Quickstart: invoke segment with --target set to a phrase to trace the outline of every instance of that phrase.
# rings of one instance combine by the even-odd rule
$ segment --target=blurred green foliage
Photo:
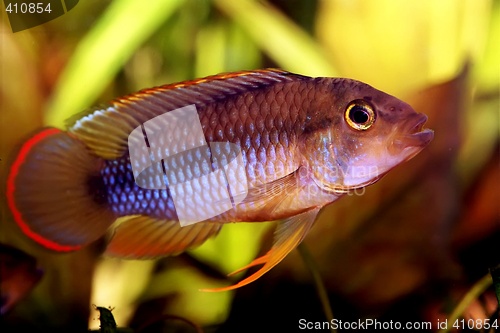
[[[60,79],[52,104],[49,108],[47,122],[61,125],[63,121],[76,112],[87,107],[97,97],[139,46],[182,4],[181,0],[161,1],[163,0],[149,1],[146,6],[143,2],[118,0],[112,2],[95,25],[78,44],[72,57]],[[93,83],[82,86],[82,82]]]
[[[148,1],[147,5],[136,1],[122,0],[114,0],[102,15],[96,24],[79,43],[59,81],[52,101],[47,110],[46,123],[60,126],[69,116],[90,105],[126,62],[151,36],[155,31],[162,31],[161,27],[163,23],[171,33],[160,33],[162,40],[157,42],[161,53],[168,57],[168,61],[177,65],[185,63],[184,78],[193,70],[192,62],[187,63],[181,59],[195,60],[194,76],[198,77],[220,72],[259,67],[260,62],[258,49],[264,50],[279,66],[292,71],[317,76],[334,76],[335,72],[332,65],[322,53],[320,46],[302,29],[276,9],[252,0],[219,0],[212,2],[204,0],[162,0]],[[156,59],[149,59],[147,54],[136,53],[142,58],[134,75]],[[83,89],[82,82],[94,82]],[[221,17],[224,12],[228,17]]]

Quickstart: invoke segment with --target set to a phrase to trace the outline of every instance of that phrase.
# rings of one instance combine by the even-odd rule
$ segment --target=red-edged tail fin
[[[76,250],[102,236],[115,219],[114,214],[108,209],[103,184],[99,174],[103,161],[90,153],[82,142],[62,131],[54,128],[47,128],[34,135],[23,144],[11,167],[7,182],[6,195],[9,207],[16,222],[25,234],[42,245],[53,250],[65,252]]]

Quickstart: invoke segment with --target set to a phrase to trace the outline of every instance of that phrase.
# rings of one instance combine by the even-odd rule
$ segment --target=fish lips
[[[427,116],[423,114],[417,114],[415,119],[407,123],[406,129],[402,130],[405,134],[397,136],[392,144],[392,148],[395,149],[395,153],[401,152],[403,150],[409,149],[413,150],[417,148],[417,153],[426,146],[433,140],[434,136],[434,131],[430,129],[424,129],[423,127],[427,120]]]

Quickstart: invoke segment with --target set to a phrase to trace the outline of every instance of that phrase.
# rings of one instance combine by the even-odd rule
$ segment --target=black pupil
[[[360,124],[365,124],[369,119],[369,115],[367,110],[362,106],[354,106],[351,110],[349,116],[351,120],[355,123]]]

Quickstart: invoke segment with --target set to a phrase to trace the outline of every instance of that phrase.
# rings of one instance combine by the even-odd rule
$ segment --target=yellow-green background
[[[415,231],[422,239],[431,239],[438,233],[449,233],[450,239],[439,241],[447,253],[454,257],[452,234],[467,209],[463,207],[467,189],[477,180],[499,146],[500,2],[491,0],[429,0],[417,1],[381,0],[265,1],[243,0],[117,0],[111,1],[81,0],[75,8],[62,17],[38,27],[13,34],[3,9],[0,30],[0,164],[3,190],[9,159],[22,138],[40,126],[64,127],[64,120],[87,107],[140,89],[222,72],[273,66],[310,76],[338,76],[358,79],[405,100],[426,106],[427,101],[417,93],[454,79],[467,67],[467,78],[462,81],[464,95],[450,97],[459,100],[460,111],[447,110],[454,125],[441,122],[436,129],[436,140],[444,132],[451,141],[442,142],[443,149],[455,152],[448,170],[455,176],[452,182],[454,198],[442,203],[449,214],[428,228]],[[14,315],[50,327],[65,327],[73,322],[67,316],[80,309],[94,329],[98,328],[97,313],[91,311],[90,304],[116,307],[113,312],[119,326],[125,326],[140,302],[167,295],[177,295],[164,311],[186,317],[202,326],[218,325],[228,318],[234,293],[207,294],[198,292],[198,288],[226,285],[230,282],[210,277],[183,261],[168,263],[168,269],[157,271],[153,261],[121,261],[97,257],[94,249],[60,256],[41,249],[27,240],[13,224],[10,215],[2,202],[1,241],[18,247],[35,256],[45,271],[44,279],[16,309]],[[232,225],[224,228],[220,235],[191,253],[195,257],[225,274],[253,260],[259,250],[268,225]],[[346,208],[344,214],[326,211],[319,221],[327,231],[313,237],[315,243],[330,244],[311,248],[325,270],[325,279],[343,269],[337,260],[327,261],[330,249],[343,242],[356,243],[359,225],[349,219],[350,209]],[[364,253],[371,269],[347,270],[355,275],[336,282],[330,290],[348,299],[350,303],[362,302],[356,288],[388,273],[376,267],[388,267]],[[413,271],[393,260],[396,281],[414,281],[386,295],[373,296],[370,304],[393,304],[401,297],[414,293],[432,278],[420,270]],[[284,266],[292,280],[308,281],[300,260],[291,258]],[[477,227],[480,231],[472,243],[499,231],[498,215]],[[415,215],[411,209],[426,210],[423,204],[400,207],[409,216]],[[369,216],[379,201],[372,197],[365,210]],[[433,158],[427,158],[420,168],[434,169]],[[404,174],[384,184],[397,188]],[[362,204],[351,214],[363,216],[363,200],[356,198]],[[472,275],[458,269],[458,281]],[[385,186],[372,190],[383,199]],[[486,198],[499,197],[497,192],[487,193]],[[447,261],[452,266],[461,264],[453,258]],[[429,114],[430,124],[440,117]],[[417,246],[411,253],[426,252]],[[439,114],[439,98],[433,97]],[[333,258],[344,256],[340,251]],[[435,211],[425,211],[431,217]]]

